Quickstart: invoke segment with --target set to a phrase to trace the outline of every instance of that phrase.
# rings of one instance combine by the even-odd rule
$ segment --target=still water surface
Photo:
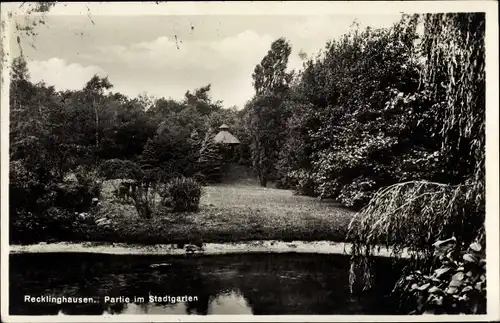
[[[117,314],[210,314],[301,315],[348,314],[398,314],[394,304],[386,295],[397,277],[395,269],[389,266],[387,259],[377,259],[377,268],[379,272],[376,291],[370,295],[356,296],[349,295],[348,284],[349,259],[345,255],[292,254],[252,254],[180,257],[172,256],[141,256],[70,253],[42,253],[38,254],[10,254],[10,315],[88,315]],[[96,301],[91,304],[28,303],[24,301],[25,295],[57,297],[91,297]],[[149,296],[191,296],[193,300],[182,302],[149,302]],[[104,303],[105,296],[129,298],[130,302]],[[134,301],[134,297],[144,297],[144,302]]]

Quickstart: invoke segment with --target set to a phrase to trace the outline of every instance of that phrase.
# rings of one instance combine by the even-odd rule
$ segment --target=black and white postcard
[[[1,4],[2,67],[1,126],[1,317],[4,322],[329,321],[494,321],[500,320],[498,179],[498,3],[493,1],[310,1],[158,2],[10,2]]]

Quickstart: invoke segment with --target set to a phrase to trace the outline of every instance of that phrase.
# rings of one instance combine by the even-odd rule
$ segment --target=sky
[[[301,51],[312,57],[325,47],[326,42],[347,33],[355,20],[363,27],[388,27],[400,19],[401,15],[392,13],[372,15],[305,14],[259,15],[254,14],[208,15],[136,15],[132,16],[92,14],[92,11],[74,15],[61,14],[56,11],[47,15],[45,25],[38,26],[36,38],[21,36],[22,51],[27,60],[31,79],[35,82],[42,81],[49,85],[54,85],[57,90],[80,89],[95,74],[108,77],[114,86],[113,91],[122,93],[132,97],[145,93],[153,96],[182,99],[186,91],[212,84],[212,100],[221,100],[226,108],[233,106],[241,109],[254,93],[251,76],[255,67],[266,54],[274,40],[284,36],[290,43],[293,49],[289,61],[289,69],[301,69],[302,61],[297,54]],[[19,56],[19,48],[13,36],[11,40],[11,57]],[[22,23],[25,18],[18,17]]]

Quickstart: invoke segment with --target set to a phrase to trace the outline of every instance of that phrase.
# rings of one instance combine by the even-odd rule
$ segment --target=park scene
[[[218,85],[197,76],[198,86],[184,89],[184,95],[164,95],[120,93],[121,81],[114,83],[113,74],[92,73],[78,89],[64,89],[39,78],[29,53],[40,52],[59,18],[51,25],[51,12],[63,4],[30,3],[31,12],[12,23],[9,98],[9,310],[11,315],[227,314],[279,315],[370,314],[401,315],[430,314],[486,314],[485,187],[485,13],[402,14],[388,26],[372,27],[353,22],[346,32],[325,41],[317,52],[304,52],[285,36],[270,38],[258,59],[249,60],[247,74],[252,92],[232,107],[217,97]],[[87,304],[23,303],[24,295],[46,295],[57,297],[90,297],[96,301]],[[169,50],[183,52],[191,44],[188,36],[176,35],[168,41]],[[189,301],[147,301],[150,295],[192,296]],[[100,27],[99,17],[89,14],[88,29]],[[186,33],[196,34],[200,29],[192,18]],[[204,63],[215,71],[227,68],[207,59]],[[124,296],[130,297],[128,302],[103,301]],[[146,45],[138,45],[131,50],[144,50]]]

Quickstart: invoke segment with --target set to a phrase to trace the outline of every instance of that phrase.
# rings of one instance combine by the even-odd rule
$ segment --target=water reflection
[[[117,255],[69,254],[22,254],[10,256],[10,314],[15,315],[78,315],[127,314],[193,314],[197,315],[230,314],[280,315],[285,314],[394,314],[395,310],[383,297],[387,291],[382,287],[391,285],[381,281],[376,294],[353,297],[348,292],[348,258],[343,256],[294,254],[255,254],[195,257],[143,256],[118,256]],[[62,297],[91,297],[98,301],[92,304],[24,303],[24,295]],[[191,297],[190,301],[161,301],[157,298],[152,302],[149,296]],[[114,297],[129,297],[130,302],[104,303],[105,296]],[[379,267],[385,278],[396,277],[387,274],[388,267],[382,263]]]
[[[164,314],[175,314],[179,315],[190,314],[203,315],[212,314],[216,314],[220,315],[225,314],[252,314],[252,310],[247,301],[239,290],[235,290],[230,292],[210,297],[209,301],[189,302],[183,302],[174,304],[170,306],[160,305],[162,304],[142,303],[137,304],[133,303],[126,304],[124,303],[119,303],[121,309],[117,310],[117,307],[111,308],[111,307],[103,311],[103,314]],[[61,310],[60,315],[65,315],[70,314]]]
[[[252,310],[248,302],[244,297],[242,293],[238,290],[234,290],[229,293],[216,296],[215,298],[211,300],[209,307],[208,314],[246,314],[250,315],[253,314]]]
[[[123,310],[120,314],[172,314],[183,315],[187,313],[187,305],[184,303],[179,303],[172,306],[166,307],[158,306],[147,304],[138,304],[130,303],[132,304],[127,304]],[[112,313],[105,311],[105,314],[118,314],[116,313]]]

